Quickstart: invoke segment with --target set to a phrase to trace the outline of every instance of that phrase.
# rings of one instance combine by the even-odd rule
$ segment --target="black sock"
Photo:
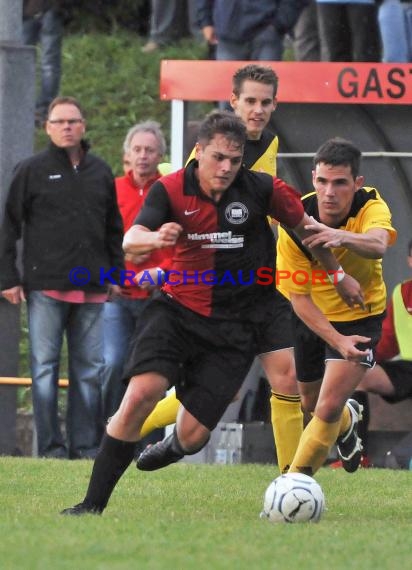
[[[369,426],[370,414],[369,400],[367,392],[359,391],[361,390],[353,392],[352,396],[357,402],[363,406],[363,418],[359,423],[358,430],[358,434],[362,441],[363,451],[363,455],[368,456],[368,430]]]
[[[196,448],[192,450],[185,450],[181,445],[177,435],[177,431],[175,426],[172,436],[171,445],[171,449],[175,452],[180,453],[183,455],[193,455],[197,453],[206,446],[210,439],[210,433],[205,441]]]
[[[173,452],[177,454],[181,454],[183,456],[189,453],[182,447],[178,438],[177,433],[176,427],[175,427],[172,434],[171,433],[170,442],[170,447]]]
[[[112,437],[106,433],[103,437],[98,453],[94,462],[93,468],[88,488],[84,502],[91,506],[96,507],[99,511],[103,511],[107,504],[112,492],[118,481],[133,460],[136,443],[119,440]]]

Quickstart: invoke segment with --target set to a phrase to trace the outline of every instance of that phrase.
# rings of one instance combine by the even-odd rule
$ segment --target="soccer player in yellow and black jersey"
[[[277,135],[267,128],[272,114],[275,110],[277,105],[277,98],[278,80],[277,76],[271,68],[254,64],[250,64],[237,70],[232,78],[232,93],[230,99],[230,103],[236,115],[241,118],[247,128],[247,138],[243,158],[243,163],[248,169],[259,172],[264,172],[274,177],[277,171],[276,162],[279,143]],[[195,149],[193,149],[187,162],[195,157]]]
[[[281,295],[277,294],[272,312],[268,310],[266,322],[260,324],[257,334],[257,352],[272,389],[271,403],[271,416],[276,445],[278,463],[281,471],[287,470],[293,457],[303,429],[303,416],[296,381],[290,325],[290,308]],[[243,163],[248,169],[276,176],[276,159],[278,148],[278,137],[267,128],[272,112],[276,109],[277,99],[278,78],[271,68],[254,64],[250,64],[237,70],[233,77],[230,102],[235,114],[241,118],[246,127],[247,137],[243,158]],[[175,422],[180,404],[173,393],[158,403],[155,409],[145,422],[141,431],[142,438],[155,429]],[[273,266],[275,257],[273,232],[268,228],[268,265]],[[277,324],[280,317],[282,321],[282,327]],[[188,163],[194,156],[194,150],[189,158]]]
[[[335,440],[344,468],[349,472],[355,471],[359,465],[362,449],[357,427],[363,407],[350,397],[366,373],[375,364],[375,348],[380,337],[386,302],[386,290],[382,275],[382,258],[387,248],[396,241],[396,232],[391,224],[391,215],[388,207],[375,188],[364,187],[364,179],[359,173],[361,153],[352,143],[342,139],[331,139],[321,146],[314,158],[313,184],[316,191],[302,198],[305,210],[312,218],[312,223],[305,228],[316,232],[299,244],[282,227],[279,232],[277,264],[279,288],[290,299],[296,316],[293,328],[297,377],[304,410],[314,414],[303,433],[290,470],[313,475],[324,462]],[[350,306],[344,303],[336,292],[335,285],[347,272],[359,281],[363,294],[363,303]],[[321,245],[331,248],[341,266],[338,272],[328,275],[320,271],[318,263],[312,259],[309,248]]]

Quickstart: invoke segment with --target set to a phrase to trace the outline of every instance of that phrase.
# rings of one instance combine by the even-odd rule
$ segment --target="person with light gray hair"
[[[121,278],[120,291],[105,303],[104,312],[104,356],[105,362],[103,388],[103,416],[106,421],[117,409],[126,389],[121,380],[123,368],[130,342],[138,320],[151,295],[152,289],[150,280],[145,280],[140,287],[133,278],[144,270],[153,272],[153,284],[157,278],[157,274],[162,275],[163,263],[169,255],[169,251],[156,251],[150,255],[126,256],[125,263],[128,273]],[[118,205],[123,219],[124,231],[128,230],[133,223],[142,206],[148,191],[155,180],[161,176],[158,166],[166,151],[166,141],[159,123],[151,119],[136,124],[128,130],[123,145],[123,152],[128,161],[125,174],[115,179]]]

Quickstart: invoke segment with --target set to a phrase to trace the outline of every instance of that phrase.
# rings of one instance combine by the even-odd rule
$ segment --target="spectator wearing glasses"
[[[103,305],[108,293],[102,274],[111,269],[114,278],[123,265],[122,241],[123,235],[122,222],[117,205],[114,179],[109,166],[101,159],[89,153],[89,146],[83,138],[86,126],[81,105],[72,97],[58,97],[50,103],[46,128],[50,141],[48,148],[22,161],[16,166],[8,195],[0,238],[0,289],[4,298],[14,305],[27,299],[34,418],[39,456],[59,458],[89,458],[96,454],[101,434],[101,389],[103,358]],[[65,441],[59,426],[57,400],[60,356],[64,332],[67,337],[69,381]],[[18,271],[16,243],[21,237],[23,242],[22,273]]]

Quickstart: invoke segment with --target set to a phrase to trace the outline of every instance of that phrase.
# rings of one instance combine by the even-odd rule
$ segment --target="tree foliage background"
[[[64,0],[58,4],[64,9],[66,24],[63,45],[61,86],[60,93],[77,97],[85,109],[87,121],[87,137],[92,145],[92,150],[108,162],[117,176],[121,173],[121,147],[127,131],[134,123],[147,119],[154,119],[160,123],[165,133],[167,142],[170,143],[170,102],[161,101],[159,97],[160,62],[164,59],[204,59],[207,55],[206,45],[185,34],[177,41],[150,54],[143,54],[140,49],[147,40],[150,16],[150,0],[85,0]],[[210,105],[190,104],[189,119],[200,119],[210,109]],[[42,148],[48,141],[44,132],[37,130],[35,145],[36,149]]]
[[[63,0],[58,2],[65,15],[66,23],[69,30],[81,31],[85,32],[92,31],[110,32],[117,27],[123,27],[144,35],[148,32],[148,26],[150,15],[150,0]]]

